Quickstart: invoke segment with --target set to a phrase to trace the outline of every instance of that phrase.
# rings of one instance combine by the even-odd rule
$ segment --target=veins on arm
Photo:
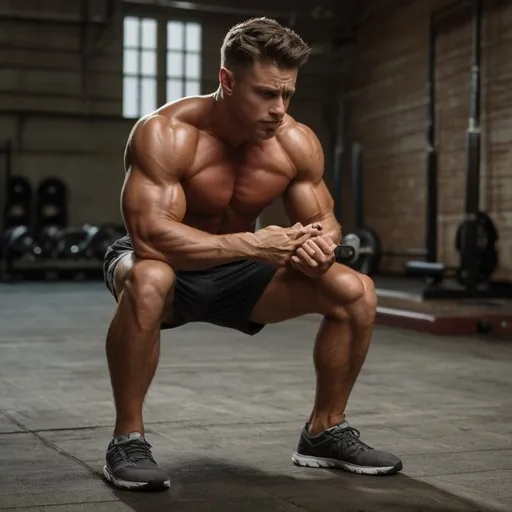
[[[283,194],[283,204],[287,215],[292,225],[298,221],[304,225],[319,221],[323,227],[323,233],[331,236],[336,244],[341,242],[341,228],[334,214],[334,201],[323,178],[324,174],[324,156],[321,144],[314,132],[306,126],[298,124],[293,133],[289,135],[284,143],[285,149],[296,169],[296,175]]]

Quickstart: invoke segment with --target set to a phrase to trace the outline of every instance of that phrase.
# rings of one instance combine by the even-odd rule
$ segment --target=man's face
[[[257,62],[252,67],[237,74],[233,82],[232,95],[232,101],[233,109],[239,120],[256,137],[260,139],[267,139],[274,136],[282,122],[289,105],[291,97],[294,93],[298,73],[298,69],[285,69],[279,68],[273,64]]]

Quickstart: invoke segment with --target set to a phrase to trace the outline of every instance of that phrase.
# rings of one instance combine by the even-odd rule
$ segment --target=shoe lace
[[[342,428],[334,429],[331,431],[331,435],[342,442],[346,447],[353,447],[356,452],[361,450],[366,451],[371,448],[359,439],[360,437],[360,431],[355,428],[351,427],[346,427]]]
[[[139,440],[132,440],[122,444],[123,445],[118,445],[119,451],[123,453],[124,457],[130,461],[135,463],[150,460],[151,462],[155,462],[152,455],[150,443],[145,440]]]

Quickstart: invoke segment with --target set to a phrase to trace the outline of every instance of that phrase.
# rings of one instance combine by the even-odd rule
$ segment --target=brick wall
[[[427,98],[428,23],[431,11],[452,2],[434,1],[402,1],[393,3],[393,9],[373,15],[362,22],[357,45],[354,49],[355,65],[348,82],[347,97],[348,119],[348,142],[359,141],[364,145],[365,179],[365,208],[367,223],[379,232],[385,249],[422,248],[425,244],[425,221]],[[496,277],[512,279],[512,262],[509,257],[512,249],[512,93],[508,83],[512,77],[512,63],[508,57],[512,49],[512,4],[495,0],[486,3],[483,25],[482,74],[482,120],[481,208],[489,213],[497,225],[500,236],[499,247],[501,262]],[[469,7],[463,7],[440,22],[437,46],[436,83],[437,94],[436,115],[439,205],[438,228],[438,259],[449,265],[458,265],[458,255],[454,247],[455,232],[463,214],[464,205],[466,162],[466,131],[468,126],[471,49],[471,15]],[[406,258],[388,257],[383,260],[383,269],[401,270]]]

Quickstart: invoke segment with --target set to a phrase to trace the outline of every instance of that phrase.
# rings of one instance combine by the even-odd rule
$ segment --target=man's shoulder
[[[133,158],[142,153],[159,151],[171,155],[180,155],[185,157],[194,153],[200,136],[199,123],[209,105],[206,97],[194,97],[192,98],[185,98],[165,105],[139,119],[134,125],[128,138],[127,151],[127,157]]]
[[[205,107],[205,102],[202,97],[197,98],[186,98],[163,106],[139,119],[133,127],[128,138],[125,154],[125,169],[136,163],[146,168],[157,166],[178,170],[184,173],[191,166],[194,160],[200,136],[200,132],[198,120],[203,114]]]
[[[277,140],[297,172],[298,176],[311,171],[315,172],[319,165],[323,168],[323,152],[321,144],[313,129],[306,124],[299,122],[290,116],[287,116],[287,118],[277,135]]]
[[[181,141],[183,136],[188,139],[198,137],[200,131],[199,126],[201,119],[203,119],[211,101],[204,97],[192,97],[190,98],[184,98],[174,102],[169,103],[141,118],[136,124],[133,131],[134,135],[142,135],[161,138],[166,133],[174,136],[178,134]]]

